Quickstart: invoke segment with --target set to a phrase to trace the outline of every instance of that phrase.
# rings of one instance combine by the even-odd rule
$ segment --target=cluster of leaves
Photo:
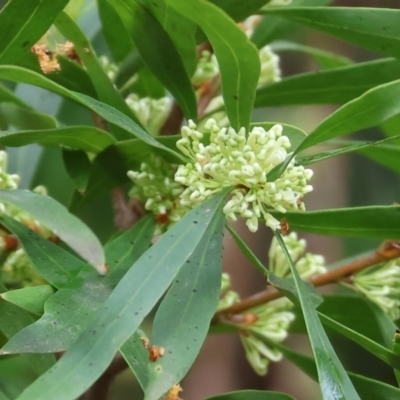
[[[75,399],[87,390],[105,371],[119,351],[135,375],[148,400],[158,400],[183,378],[193,363],[205,339],[218,304],[221,282],[222,239],[226,221],[222,209],[227,190],[222,191],[190,211],[152,246],[156,220],[149,214],[123,233],[113,237],[103,246],[91,229],[73,214],[96,206],[99,197],[129,182],[127,171],[137,169],[153,153],[178,164],[185,160],[174,144],[181,138],[177,129],[168,136],[152,137],[142,126],[123,98],[133,84],[138,95],[159,98],[169,93],[186,119],[198,120],[198,107],[195,90],[190,79],[196,67],[196,47],[209,41],[219,65],[224,105],[231,127],[249,129],[253,108],[302,104],[340,104],[338,109],[307,134],[297,127],[281,124],[292,142],[292,155],[268,174],[270,181],[279,178],[295,154],[298,165],[309,165],[350,152],[358,152],[399,173],[400,94],[399,10],[327,7],[327,0],[294,0],[290,6],[264,8],[268,0],[98,0],[94,2],[58,0],[9,0],[0,13],[0,112],[0,145],[21,148],[13,155],[30,160],[28,168],[20,170],[24,187],[30,187],[34,170],[42,161],[45,169],[52,169],[49,148],[56,147],[75,190],[67,209],[52,198],[23,190],[1,190],[0,201],[17,207],[48,227],[65,245],[56,245],[5,214],[0,217],[1,225],[16,236],[38,273],[49,284],[11,291],[1,286],[0,321],[4,354],[21,354],[21,370],[31,369],[31,380],[0,375],[0,398],[26,400]],[[325,332],[325,326],[350,339],[399,372],[400,358],[394,323],[383,312],[360,295],[319,296],[301,280],[280,235],[276,234],[290,265],[293,278],[281,280],[270,274],[238,236],[233,236],[246,256],[298,307],[302,333],[307,332],[314,355],[313,359],[275,343],[276,348],[319,384],[324,399],[399,399],[400,389],[345,370]],[[284,216],[293,230],[323,235],[400,240],[399,205],[391,205],[272,214],[279,220]],[[309,54],[320,66],[322,71],[300,74],[257,88],[260,65],[257,49],[269,44],[278,52],[291,51]],[[282,39],[302,25],[382,55],[372,61],[357,64],[339,56]],[[74,44],[74,56],[61,55],[54,73],[43,74],[31,49],[48,31],[48,40],[67,40]],[[160,301],[153,323],[150,341],[166,351],[153,363],[141,341],[141,323]],[[376,143],[335,138],[372,127],[379,127],[389,137]],[[216,396],[213,400],[265,399],[266,392],[244,391]],[[261,19],[249,40],[237,23],[256,13]],[[98,59],[104,53],[120,66],[111,79]],[[322,142],[332,146],[331,150],[310,155],[302,153]],[[270,399],[290,399],[284,394],[267,392]],[[54,353],[66,352],[57,363]],[[271,122],[259,122],[257,126],[272,127]],[[46,59],[52,61],[53,53],[49,52]]]

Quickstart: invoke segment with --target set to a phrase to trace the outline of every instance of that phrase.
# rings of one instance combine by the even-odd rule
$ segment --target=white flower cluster
[[[246,352],[246,357],[256,372],[262,376],[266,373],[270,361],[279,361],[282,357],[280,351],[273,347],[273,343],[282,342],[287,337],[290,324],[295,318],[294,313],[290,311],[293,305],[287,298],[280,298],[248,310],[242,315],[242,320],[239,325],[244,329],[240,331],[241,339]],[[292,233],[284,238],[285,244],[294,262],[296,262],[296,268],[303,279],[307,279],[315,275],[326,272],[326,268],[323,266],[324,260],[322,256],[307,253],[302,257],[306,247],[306,243],[304,239],[299,240],[296,233]],[[290,276],[290,269],[278,242],[274,239],[271,245],[269,253],[269,269],[278,276],[282,278]],[[221,300],[220,305],[224,302],[224,296]],[[219,307],[219,310],[224,308]]]
[[[114,82],[116,78],[119,71],[119,69],[117,65],[111,62],[110,61],[108,57],[104,55],[103,55],[98,58],[100,65],[112,82]]]
[[[226,273],[222,273],[221,282],[220,299],[217,308],[217,312],[221,310],[225,309],[229,307],[240,300],[240,297],[237,292],[230,290],[231,284],[230,276]]]
[[[172,99],[168,97],[164,97],[159,99],[155,99],[148,97],[140,98],[135,94],[130,94],[125,100],[126,102],[147,132],[153,136],[157,136],[160,130],[167,118],[171,109],[172,103]]]
[[[259,76],[258,86],[260,86],[270,82],[276,82],[281,80],[281,71],[279,65],[280,60],[278,55],[273,52],[270,46],[264,46],[259,52],[261,67],[260,78]]]
[[[281,342],[286,339],[291,322],[295,319],[295,315],[289,311],[293,305],[286,299],[282,298],[270,302],[264,305],[259,306],[247,311],[257,317],[254,322],[246,329],[241,332],[240,337],[246,352],[246,357],[258,375],[262,375],[266,374],[270,361],[277,362],[282,359],[282,355],[280,351],[270,346],[268,342]],[[261,340],[264,338],[267,342]]]
[[[297,233],[292,232],[288,235],[283,237],[284,242],[293,262],[301,278],[305,280],[312,278],[312,277],[326,272],[325,261],[323,256],[310,253],[305,253],[306,245],[306,241],[303,239],[298,239]],[[272,241],[269,252],[269,270],[277,276],[283,278],[291,275],[289,263],[288,263],[281,247],[275,237]]]
[[[304,195],[312,190],[312,186],[306,184],[312,176],[312,171],[301,166],[294,166],[294,158],[280,177],[272,182],[268,182],[267,175],[274,167],[283,162],[288,155],[287,151],[291,145],[288,137],[282,135],[282,125],[276,125],[267,131],[260,127],[254,127],[247,136],[243,127],[238,133],[232,128],[219,128],[215,120],[209,119],[205,125],[205,134],[210,134],[210,145],[201,144],[204,134],[196,130],[197,126],[190,120],[189,125],[182,128],[182,139],[178,140],[177,147],[193,161],[185,165],[180,165],[175,176],[175,181],[187,187],[181,195],[181,204],[186,207],[191,208],[226,187],[232,187],[231,198],[227,203],[223,210],[229,219],[234,220],[239,216],[247,219],[246,223],[251,232],[255,232],[258,228],[258,219],[264,217],[267,226],[273,229],[280,229],[280,222],[271,215],[265,208],[276,210],[283,213],[289,210],[305,210],[304,204],[300,200]]]
[[[396,320],[400,318],[400,259],[394,259],[383,265],[369,268],[355,274],[353,281],[354,286],[370,300],[376,304],[386,312],[391,319]]]
[[[176,166],[172,165],[159,156],[151,154],[148,162],[143,162],[140,167],[140,171],[129,171],[128,176],[135,184],[129,193],[130,197],[139,201],[143,204],[145,209],[152,212],[156,217],[159,223],[166,224],[178,221],[187,210],[179,204],[179,195],[183,192],[183,187],[178,183],[174,181],[174,174],[176,170]]]
[[[215,76],[219,74],[219,68],[217,60],[215,55],[205,49],[201,54],[201,56],[199,60],[194,74],[191,80],[193,85],[197,87],[208,81],[212,80]]]
[[[7,174],[7,153],[3,151],[0,151],[0,188],[1,190],[8,189],[17,189],[20,179],[18,175],[14,174]]]

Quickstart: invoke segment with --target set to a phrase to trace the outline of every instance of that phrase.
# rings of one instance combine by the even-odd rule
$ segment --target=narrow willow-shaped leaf
[[[55,22],[55,26],[67,39],[74,43],[74,48],[86,69],[96,91],[99,100],[113,107],[128,116],[136,122],[138,122],[136,116],[116,89],[112,82],[102,67],[97,57],[91,44],[77,23],[65,13],[61,12],[58,16]],[[129,134],[124,130],[117,126],[111,128],[112,131],[119,140],[130,139]]]
[[[60,247],[45,239],[16,220],[7,216],[3,216],[0,220],[2,224],[16,236],[17,236],[28,257],[42,277],[55,287],[60,288],[70,283],[85,263],[78,259]]]
[[[104,268],[105,260],[102,246],[98,239],[88,227],[76,217],[68,212],[66,208],[54,200],[50,197],[23,190],[2,190],[0,193],[0,201],[12,204],[20,208],[40,221],[81,256],[95,267],[101,270]]]
[[[19,396],[18,400],[52,400],[56,398],[60,400],[70,400],[74,399],[86,390],[103,372],[112,360],[117,351],[139,326],[143,319],[151,310],[175,277],[178,271],[200,244],[208,228],[221,212],[220,205],[228,191],[223,191],[197,207],[184,216],[180,221],[161,237],[159,241],[144,254],[140,258],[121,280],[105,303],[101,306],[91,323],[72,346],[54,366],[31,385]]]
[[[144,0],[145,6],[150,10],[152,14],[163,27],[171,39],[182,60],[189,77],[191,77],[195,71],[197,63],[195,34],[196,28],[196,24],[183,16],[167,5],[166,0]]]
[[[342,104],[350,101],[376,86],[381,85],[400,78],[400,61],[388,59],[365,62],[348,66],[322,71],[299,74],[285,78],[278,82],[269,84],[258,89],[256,93],[255,107],[290,105],[303,104]]]
[[[344,105],[324,120],[304,141],[299,147],[297,151],[300,151],[313,145],[333,138],[339,136],[355,132],[370,127],[376,126],[395,115],[400,113],[400,103],[392,100],[400,97],[400,79],[371,89],[361,96]]]
[[[195,360],[207,335],[211,320],[218,305],[221,283],[222,244],[224,227],[224,216],[221,212],[212,222],[207,229],[199,245],[187,260],[185,265],[181,268],[168,292],[157,311],[152,328],[151,343],[163,347],[166,355],[149,365],[150,377],[145,392],[145,400],[157,400],[173,386],[182,380]]]
[[[2,299],[0,299],[0,330],[7,339],[11,338],[21,330],[34,322],[34,319],[30,313],[13,304]],[[39,375],[43,373],[53,365],[55,361],[55,357],[51,354],[39,355],[24,355],[23,356],[32,370]],[[6,291],[4,287],[0,286],[0,292],[4,293]]]
[[[400,16],[400,11],[393,9],[362,8],[360,7],[322,7],[318,8],[308,7],[297,7],[287,8],[283,7],[281,8],[276,8],[265,11],[268,15],[280,16],[300,24],[323,32],[348,42],[382,54],[399,58],[400,56],[400,27],[398,23]]]
[[[40,285],[42,286],[28,287],[24,288],[10,291],[2,293],[0,296],[5,300],[16,305],[21,308],[32,313],[40,315],[44,313],[44,305],[47,300],[55,293],[55,289],[49,285]]]
[[[131,34],[137,49],[146,65],[171,93],[181,108],[186,118],[197,119],[197,105],[194,91],[188,75],[179,54],[170,38],[158,21],[154,18],[146,7],[139,0],[109,0],[109,3],[115,8],[123,22],[129,34]]]
[[[350,372],[347,372],[350,378],[359,395],[361,396],[362,400],[374,400],[378,399],[387,400],[397,400],[400,394],[400,390],[394,387],[378,381]],[[280,344],[276,347],[281,351],[285,358],[286,358],[298,367],[311,378],[316,381],[318,381],[317,371],[316,370],[315,361],[311,358],[302,354],[293,351]]]
[[[9,0],[0,12],[0,36],[2,39],[0,45],[0,64],[11,64],[19,58],[29,51],[30,47],[34,45],[46,32],[50,27],[59,12],[68,4],[68,0]]]
[[[394,335],[392,350],[395,355],[400,356],[400,331],[399,333],[397,329]],[[400,368],[394,368],[394,372],[399,388],[400,386]]]
[[[400,368],[400,356],[395,354],[389,349],[376,342],[354,330],[321,313],[319,313],[320,318],[323,323],[356,343],[383,361],[395,368]]]
[[[107,0],[97,0],[97,4],[100,18],[102,23],[102,30],[108,45],[108,47],[116,63],[122,62],[134,48],[133,42],[130,36],[126,30],[119,15]]]
[[[124,114],[112,107],[95,99],[80,93],[68,90],[54,82],[32,71],[23,68],[11,66],[0,66],[0,78],[16,82],[25,83],[41,87],[48,90],[71,99],[83,105],[96,113],[107,121],[118,126],[152,146],[164,149],[173,154],[180,157],[176,151],[166,148],[151,136],[132,120]]]
[[[384,166],[400,174],[400,165],[399,161],[400,157],[400,145],[379,145],[368,148],[359,149],[359,153]]]
[[[42,353],[63,351],[69,348],[90,323],[99,307],[108,297],[119,280],[132,265],[148,248],[154,233],[155,223],[153,218],[149,215],[124,233],[109,243],[105,247],[106,256],[110,271],[105,277],[99,276],[93,268],[87,267],[82,269],[75,279],[66,287],[60,289],[45,305],[45,313],[42,318],[16,335],[2,348],[5,353]]]
[[[393,142],[400,142],[400,135],[373,142],[357,142],[353,145],[354,141],[343,141],[338,143],[343,144],[346,146],[341,148],[311,155],[312,156],[296,157],[296,163],[302,165],[308,165],[341,155],[353,152],[359,152],[363,150],[367,150],[372,149],[377,146],[379,146]],[[389,145],[389,150],[391,147]],[[398,148],[399,146],[394,147]]]
[[[283,393],[274,392],[268,391],[244,390],[245,391],[240,391],[227,393],[222,395],[215,396],[207,398],[207,400],[255,400],[294,400],[294,398],[290,396]]]
[[[0,132],[0,143],[6,146],[13,147],[19,147],[34,143],[41,144],[45,144],[62,145],[82,150],[96,154],[100,152],[110,145],[117,141],[112,136],[103,130],[88,126],[76,126],[67,128],[36,130],[31,130]]]
[[[4,116],[8,124],[13,126],[19,129],[49,129],[56,128],[58,124],[56,119],[46,114],[42,113],[32,110],[20,107],[14,104],[8,103],[2,103],[0,106],[0,111]]]
[[[254,45],[249,41],[243,31],[217,7],[203,0],[193,0],[189,2],[183,2],[179,0],[167,0],[167,3],[199,26],[207,36],[215,52],[221,73],[222,92],[227,113],[231,126],[238,131],[242,127],[248,128],[250,122],[255,96],[255,92],[260,72],[260,62],[258,52]]]
[[[209,2],[213,3],[220,8],[234,20],[238,22],[243,20],[251,15],[255,14],[261,7],[269,3],[270,0],[250,0],[246,1],[236,0],[212,0]]]
[[[309,55],[315,59],[322,69],[327,69],[344,67],[352,65],[352,61],[348,58],[331,53],[323,50],[317,49],[313,47],[299,44],[294,42],[284,41],[279,41],[271,45],[272,49],[277,52],[288,51],[292,51],[304,53]]]
[[[2,84],[0,84],[0,102],[3,103],[10,103],[25,109],[28,110],[32,110],[32,108],[17,96],[15,95],[13,91],[9,90],[7,87]]]
[[[272,211],[271,213],[277,218],[286,218],[292,230],[300,231],[319,234],[347,237],[365,237],[385,239],[400,239],[400,206],[371,206],[367,207],[359,207],[335,209],[300,213],[290,212],[283,214]]]
[[[92,166],[87,153],[81,150],[74,150],[63,148],[62,151],[62,155],[64,163],[65,168],[69,176],[74,183],[76,189],[81,193],[83,193],[87,185],[89,178],[90,170]]]
[[[316,311],[308,294],[307,289],[300,277],[296,268],[293,263],[283,240],[280,234],[275,232],[275,235],[282,249],[289,264],[290,268],[295,284],[308,333],[310,342],[315,358],[319,381],[323,399],[348,399],[361,400],[336,354],[327,336],[319,319]]]
[[[122,355],[138,381],[142,389],[145,390],[148,382],[149,376],[148,362],[149,358],[149,354],[148,349],[145,348],[141,339],[142,337],[146,337],[145,333],[139,328],[123,345],[120,350],[121,355]]]

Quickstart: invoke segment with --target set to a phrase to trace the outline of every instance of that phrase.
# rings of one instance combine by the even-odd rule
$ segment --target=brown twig
[[[160,131],[160,135],[174,135],[179,133],[180,129],[184,116],[182,110],[178,104],[174,101],[169,115],[166,121]]]
[[[340,281],[351,276],[360,271],[372,266],[380,264],[400,257],[400,241],[385,241],[376,252],[368,256],[359,259],[347,264],[314,277],[309,280],[315,287],[319,287]],[[266,290],[255,294],[238,302],[227,308],[218,312],[214,317],[214,321],[217,321],[220,316],[237,314],[276,299],[284,296],[279,290],[269,286]]]

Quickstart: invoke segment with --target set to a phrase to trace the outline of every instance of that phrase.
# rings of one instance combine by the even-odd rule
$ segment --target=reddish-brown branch
[[[400,242],[396,241],[388,241],[383,243],[375,253],[365,257],[361,258],[350,263],[316,276],[309,281],[316,287],[322,286],[340,281],[355,274],[355,273],[372,266],[398,258],[400,258]],[[214,320],[217,320],[219,316],[237,314],[281,297],[284,295],[278,290],[272,287],[268,287],[267,290],[257,293],[217,313]]]
[[[180,129],[180,127],[184,118],[184,115],[179,105],[174,101],[169,115],[166,121],[160,131],[160,135],[174,135],[179,133]]]

